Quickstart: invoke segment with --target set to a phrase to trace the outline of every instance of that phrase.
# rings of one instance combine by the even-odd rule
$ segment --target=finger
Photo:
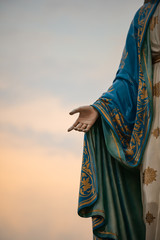
[[[76,130],[80,131],[84,131],[86,129],[87,125],[88,124],[82,124],[82,126],[77,129],[78,128],[73,128]]]
[[[79,112],[80,111],[80,107],[75,109],[74,109],[68,114],[72,115]]]
[[[82,130],[86,129],[87,126],[88,125],[84,123],[81,128]]]
[[[78,123],[76,127],[73,128],[76,130],[80,130],[83,124],[84,123]]]
[[[77,129],[77,127],[74,127],[74,130],[79,131],[83,131],[87,126],[87,124],[82,124],[82,126],[81,127]]]
[[[77,126],[78,122],[78,120],[76,120],[74,124],[68,129],[68,132],[72,131],[74,128],[75,127]]]
[[[90,130],[91,126],[92,125],[87,125],[87,127],[82,131],[87,132]]]

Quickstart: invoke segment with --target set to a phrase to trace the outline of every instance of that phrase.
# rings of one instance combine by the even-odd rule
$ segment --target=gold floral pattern
[[[155,16],[151,18],[150,25],[150,30],[153,31],[156,25],[157,23],[158,25],[158,16]]]
[[[148,168],[144,170],[143,175],[143,183],[147,185],[153,183],[151,182],[156,181],[157,173],[156,175],[157,171],[158,170],[154,170],[153,168],[148,167]]]
[[[85,140],[84,143],[83,158],[81,176],[80,182],[79,199],[79,208],[80,208],[92,203],[95,199],[97,197],[95,180],[94,175],[94,169],[93,164],[91,161],[90,151],[89,148],[87,140]]]
[[[147,222],[150,226],[151,222],[152,224],[155,218],[151,212],[150,214],[149,210],[147,214],[146,215],[146,219],[145,217],[146,220],[146,224]]]
[[[86,177],[86,178],[83,178],[81,182],[82,184],[82,186],[81,186],[83,190],[83,192],[87,192],[91,187],[91,185],[89,181],[90,180],[89,177],[87,177],[88,176],[84,173],[82,173],[82,176]]]
[[[152,133],[153,135],[156,139],[160,136],[160,128],[158,127],[155,129],[154,129]]]
[[[90,155],[88,154],[88,150],[85,142],[84,144],[84,149],[83,153],[85,158],[85,160],[82,165],[81,181],[79,182],[81,182],[80,191],[80,195],[85,197],[95,193],[95,188],[92,186],[94,186],[93,182],[93,178],[91,168]]]
[[[153,87],[153,96],[158,97],[160,97],[160,82],[156,83]]]

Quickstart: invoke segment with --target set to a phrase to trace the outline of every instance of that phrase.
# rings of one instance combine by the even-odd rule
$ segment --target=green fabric
[[[133,240],[145,240],[145,226],[143,222],[140,185],[140,181],[139,170],[137,169],[132,170],[125,167],[110,154],[107,148],[107,142],[109,141],[108,134],[106,134],[106,130],[108,127],[105,121],[101,117],[96,123],[92,129],[87,134],[87,139],[89,146],[91,152],[94,152],[94,158],[92,158],[92,164],[96,166],[97,177],[98,187],[98,197],[96,202],[92,206],[82,210],[78,213],[84,217],[97,216],[101,216],[104,220],[102,227],[94,230],[94,233],[97,237],[105,239]],[[110,144],[110,148],[114,151],[114,144],[112,147]]]

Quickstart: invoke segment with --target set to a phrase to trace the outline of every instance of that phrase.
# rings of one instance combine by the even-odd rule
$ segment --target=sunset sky
[[[77,214],[79,184],[82,156],[83,133],[71,132],[66,131],[75,120],[77,116],[69,116],[69,111],[81,105],[91,104],[109,88],[115,76],[120,60],[129,26],[134,15],[143,2],[138,0],[131,1],[125,0],[31,0],[0,0],[0,113],[0,203],[0,240],[92,240],[91,219],[82,219]]]

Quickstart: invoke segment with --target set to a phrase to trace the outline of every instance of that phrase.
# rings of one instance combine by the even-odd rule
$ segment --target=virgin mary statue
[[[79,116],[76,121],[68,130],[69,132],[73,129],[85,132],[84,137],[84,145],[79,195],[78,214],[82,217],[91,217],[93,225],[93,238],[96,240],[100,239],[121,240],[160,240],[160,0],[145,1],[141,8],[137,11],[131,23],[126,40],[126,42],[119,67],[112,85],[96,102],[89,106],[83,106],[73,110],[70,115],[79,112]]]

